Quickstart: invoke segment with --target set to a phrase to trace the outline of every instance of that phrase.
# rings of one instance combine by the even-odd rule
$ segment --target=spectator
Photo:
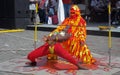
[[[120,24],[120,0],[116,1],[114,12],[113,10],[112,12],[112,24],[116,25]]]
[[[55,13],[57,5],[57,4],[56,0],[48,0],[47,9],[48,14],[49,16],[53,16],[56,12]]]
[[[69,13],[70,7],[72,3],[72,0],[62,0],[63,2],[64,8],[65,18],[69,17]]]
[[[48,0],[46,11],[46,22],[48,22],[48,24],[52,24],[52,20],[53,22],[52,17],[55,16],[56,16],[57,19],[57,9],[58,5],[57,7],[57,1],[55,0]],[[57,23],[56,22],[56,24],[57,24]]]
[[[32,1],[31,0],[29,7],[30,11],[30,15],[31,21],[33,24],[35,21],[35,17],[36,11],[35,13],[36,8],[36,4],[35,6],[36,2]]]
[[[46,9],[46,1],[48,0],[40,0],[38,7],[38,14],[40,19],[40,23],[46,23],[45,18],[46,20],[46,11],[45,13]]]
[[[58,23],[60,24],[64,21],[65,17],[64,8],[62,0],[58,0],[58,11],[57,9],[58,13],[57,11],[58,19]]]
[[[120,0],[118,0],[116,3],[116,8],[120,8]]]
[[[106,8],[108,4],[108,0],[91,0],[91,7],[95,8],[94,9],[102,12],[103,11],[106,9],[108,8]]]
[[[95,21],[98,16],[100,18],[97,20],[103,20],[101,19],[104,15],[104,21],[107,21],[108,17],[108,7],[107,9],[108,4],[108,0],[91,0],[90,8],[91,12],[90,14],[92,19]]]

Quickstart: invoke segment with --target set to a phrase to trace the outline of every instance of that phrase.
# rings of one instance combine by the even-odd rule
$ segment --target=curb
[[[87,27],[87,34],[90,35],[104,36],[109,36],[109,31],[107,30],[99,30],[99,28],[97,27]],[[38,25],[37,30],[40,31],[49,31],[49,32],[54,30],[57,26],[53,25]],[[111,31],[111,36],[114,37],[120,37],[120,31]],[[27,30],[34,30],[35,29],[35,25],[28,25],[27,28]]]

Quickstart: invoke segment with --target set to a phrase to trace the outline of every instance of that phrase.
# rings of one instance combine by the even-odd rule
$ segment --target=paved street
[[[18,58],[18,59],[26,56],[28,53],[29,52],[34,49],[34,31],[32,30],[26,30],[22,32],[6,33],[1,33],[0,36],[0,63],[1,63],[14,59]],[[98,54],[103,56],[107,56],[107,57],[109,56],[108,51],[111,50],[111,55],[112,57],[110,58],[116,58],[114,57],[119,58],[120,56],[120,38],[118,37],[112,37],[112,47],[110,50],[108,47],[108,37],[106,36],[102,36],[88,35],[87,38],[87,43],[92,53]],[[36,47],[37,47],[43,44],[44,43],[42,39],[43,36],[49,34],[49,32],[45,31],[38,31],[38,41],[36,43]],[[11,72],[4,71],[0,70],[0,75],[26,75],[26,74]],[[120,66],[117,66],[116,71],[113,72],[116,72],[109,75],[112,75],[120,75]],[[113,60],[115,59],[111,59],[111,61]],[[97,74],[95,75],[99,75],[101,74]],[[80,73],[76,74],[79,75],[79,74]],[[53,75],[51,74],[50,74],[48,75]],[[67,75],[69,75],[68,73]],[[82,75],[81,73],[80,75]],[[110,74],[106,74],[108,75]],[[9,68],[8,69],[9,71]],[[41,72],[42,74],[42,71]]]

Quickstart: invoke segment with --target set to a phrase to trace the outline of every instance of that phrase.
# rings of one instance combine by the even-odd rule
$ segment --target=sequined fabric
[[[84,63],[91,64],[95,62],[96,61],[92,56],[90,51],[87,45],[86,44],[86,21],[82,18],[80,14],[80,10],[77,5],[73,5],[70,10],[70,17],[65,19],[62,23],[62,24],[57,27],[57,29],[56,29],[52,32],[50,33],[53,34],[55,32],[59,32],[63,30],[68,24],[70,27],[68,31],[68,33],[71,33],[71,36],[68,40],[61,43],[64,48],[70,52],[68,53],[70,53],[77,59],[78,59]],[[80,44],[83,43],[82,45]]]

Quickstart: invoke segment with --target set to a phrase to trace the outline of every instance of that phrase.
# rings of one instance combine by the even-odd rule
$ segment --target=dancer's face
[[[77,5],[73,5],[72,7],[71,5],[70,13],[70,17],[76,17],[80,15],[80,10],[78,6]]]

